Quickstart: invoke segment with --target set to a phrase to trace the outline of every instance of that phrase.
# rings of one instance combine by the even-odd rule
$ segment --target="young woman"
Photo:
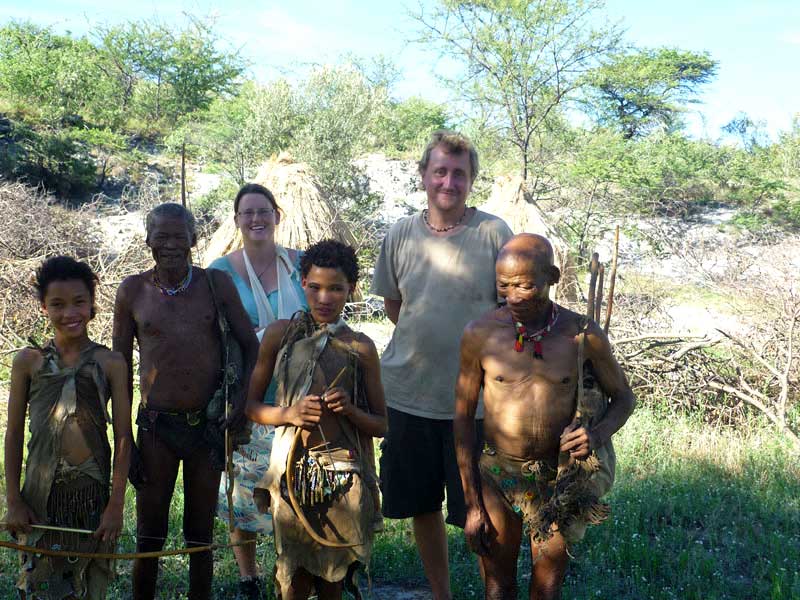
[[[46,260],[37,271],[36,287],[41,305],[53,328],[55,337],[43,348],[27,348],[17,353],[12,366],[8,422],[5,438],[5,473],[7,485],[7,528],[25,544],[47,549],[57,547],[84,552],[112,552],[122,526],[125,489],[132,439],[126,363],[122,356],[88,339],[87,325],[93,317],[97,278],[88,265],[63,255]],[[18,587],[23,598],[61,599],[68,598],[102,599],[113,574],[109,559],[75,559],[23,554]],[[24,484],[20,485],[26,411],[29,411],[31,435]],[[92,530],[93,535],[38,529],[36,525]],[[113,475],[111,449],[107,440],[106,423],[112,421],[114,434]],[[109,419],[106,406],[110,394],[113,420]]]
[[[354,249],[330,239],[311,246],[301,258],[302,282],[309,308],[290,320],[280,319],[267,328],[251,380],[246,411],[254,422],[277,426],[269,470],[263,481],[270,491],[277,554],[276,577],[283,600],[307,599],[313,585],[321,600],[339,600],[344,584],[359,598],[353,579],[357,566],[369,563],[376,512],[374,464],[371,451],[373,436],[383,437],[386,430],[386,411],[376,348],[368,337],[350,329],[340,317],[345,303],[359,276]],[[277,382],[276,406],[265,405],[260,400],[273,379]]]
[[[231,276],[260,341],[266,327],[277,319],[288,319],[298,310],[306,306],[299,273],[300,252],[277,245],[274,238],[275,230],[280,221],[280,210],[272,192],[258,184],[247,184],[238,191],[234,201],[235,222],[242,235],[243,248],[215,260],[209,266],[226,272]],[[271,515],[258,511],[253,499],[253,485],[264,476],[268,464],[273,435],[272,427],[254,425],[250,442],[233,453],[236,475],[234,484],[233,509],[235,528],[230,540],[235,543],[255,540],[257,533],[272,533]],[[239,595],[244,599],[259,599],[261,584],[257,574],[255,544],[251,543],[233,547],[240,573]],[[226,481],[224,476],[220,485],[218,504],[218,517],[227,523],[229,510],[226,492]],[[266,404],[274,404],[274,387],[261,397]]]

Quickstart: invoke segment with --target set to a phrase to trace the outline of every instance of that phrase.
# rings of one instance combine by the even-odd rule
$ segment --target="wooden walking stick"
[[[228,523],[229,533],[234,533],[235,527],[233,513],[234,468],[233,467],[233,448],[230,431],[230,427],[226,427],[224,433],[225,457],[225,461],[226,483],[225,490],[228,507]],[[230,409],[230,405],[228,399],[228,389],[226,385],[225,412],[226,424],[229,417]]]
[[[595,297],[597,280],[599,268],[599,255],[596,251],[592,256],[589,269],[591,274],[587,302],[587,309],[586,313],[588,318],[591,319],[594,317],[595,305]]]
[[[603,291],[605,266],[600,263],[598,271],[598,278],[595,299],[595,303],[594,318],[595,322],[600,323],[603,298]]]
[[[615,234],[615,242],[610,275],[609,280],[609,288],[605,322],[603,328],[604,333],[608,334],[613,306],[615,283],[617,269],[619,246],[619,235],[620,233],[619,226],[617,224]]]

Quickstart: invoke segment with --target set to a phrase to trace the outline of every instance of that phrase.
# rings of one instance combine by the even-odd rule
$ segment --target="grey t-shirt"
[[[399,317],[391,340],[381,358],[381,371],[388,407],[410,414],[435,419],[453,419],[455,407],[454,390],[459,368],[460,339],[466,324],[496,306],[495,263],[499,250],[513,234],[505,222],[497,217],[477,210],[462,230],[449,237],[435,237],[425,225],[421,213],[402,219],[392,227],[383,241],[380,256],[376,264],[371,292],[385,298],[402,301]]]

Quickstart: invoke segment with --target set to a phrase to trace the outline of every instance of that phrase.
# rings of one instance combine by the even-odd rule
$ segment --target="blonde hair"
[[[477,152],[473,144],[467,137],[460,133],[445,129],[441,129],[433,132],[429,141],[418,164],[420,174],[424,175],[428,165],[433,149],[439,146],[443,146],[444,151],[449,154],[460,155],[465,152],[468,153],[470,165],[470,181],[474,182],[479,171],[479,162]]]

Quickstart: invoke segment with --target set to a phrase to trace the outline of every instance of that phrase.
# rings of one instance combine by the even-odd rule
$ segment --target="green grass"
[[[686,417],[658,417],[644,409],[638,411],[616,438],[618,461],[617,482],[609,498],[613,512],[609,522],[589,530],[585,539],[572,550],[574,557],[567,575],[564,597],[579,599],[800,599],[800,468],[797,451],[792,451],[785,440],[763,425],[755,424],[745,432],[712,430]],[[418,586],[425,582],[407,521],[387,521],[386,531],[376,538],[370,573],[376,585]],[[469,554],[460,531],[448,529],[454,599],[482,599],[483,591],[475,559]],[[162,559],[161,588],[163,598],[182,598],[186,592],[188,558]],[[218,598],[232,597],[238,576],[231,551],[220,551],[216,553],[215,582]],[[13,553],[4,550],[0,554],[0,598],[12,597],[15,562]],[[173,546],[181,546],[180,529],[183,496],[179,480],[172,506],[170,525]],[[130,562],[120,562],[110,598],[127,598],[130,590]],[[275,556],[270,539],[264,537],[257,546],[265,573],[270,573]],[[520,554],[520,597],[526,596],[530,553]],[[133,490],[127,496],[126,531],[134,531]],[[218,521],[215,540],[226,539],[225,525]],[[133,539],[124,537],[121,550],[133,550]],[[5,409],[1,408],[0,429],[4,429]]]

